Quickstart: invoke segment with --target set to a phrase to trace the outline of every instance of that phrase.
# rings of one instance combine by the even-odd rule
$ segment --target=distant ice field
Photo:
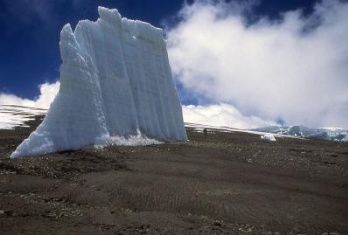
[[[0,105],[0,129],[13,129],[16,127],[29,127],[25,122],[35,119],[35,116],[40,115],[45,115],[48,109],[41,109],[29,107],[8,105]],[[203,132],[204,129],[207,129],[211,131],[226,132],[243,132],[247,133],[256,134],[262,136],[265,132],[261,132],[241,129],[228,127],[219,127],[201,124],[191,123],[185,123],[185,127],[191,128],[195,131],[199,132]],[[127,142],[123,142],[122,139],[117,139],[117,143],[124,144]],[[287,137],[289,136],[277,135],[276,136]]]
[[[0,129],[13,129],[16,127],[29,127],[25,122],[35,119],[35,116],[40,115],[45,115],[48,110],[37,108],[20,106],[8,105],[0,105]],[[290,138],[305,139],[305,137],[290,135],[293,133],[288,133],[288,128],[274,127],[270,127],[258,128],[258,130],[252,130],[240,129],[231,127],[223,126],[214,126],[202,124],[192,123],[185,122],[185,127],[190,128],[194,131],[199,132],[203,132],[205,128],[209,132],[240,132],[253,134],[258,135],[261,137],[267,134],[273,134],[275,138]],[[138,144],[143,145],[161,143],[155,140],[147,139],[143,139],[139,138],[139,135],[135,135],[130,142],[123,138],[117,137],[113,138],[115,144],[122,145],[134,145]],[[333,132],[334,133],[346,133],[348,131],[340,128],[326,127],[319,130],[326,130],[331,136]],[[348,134],[341,140],[348,141]]]
[[[37,108],[20,106],[10,105],[0,105],[0,129],[13,129],[16,127],[27,127],[29,126],[25,124],[25,122],[36,119],[35,118],[35,116],[41,115],[45,115],[47,111],[46,109]]]

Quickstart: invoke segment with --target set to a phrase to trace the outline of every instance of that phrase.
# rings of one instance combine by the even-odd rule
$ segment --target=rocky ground
[[[236,132],[230,133],[210,132],[206,134],[188,131],[190,141],[185,144],[168,144],[139,147],[121,147],[113,146],[102,149],[86,149],[78,151],[70,151],[41,156],[10,160],[9,155],[41,120],[29,122],[30,128],[17,128],[13,130],[0,130],[0,234],[348,234],[348,143],[280,138],[274,143],[261,140],[257,135]]]

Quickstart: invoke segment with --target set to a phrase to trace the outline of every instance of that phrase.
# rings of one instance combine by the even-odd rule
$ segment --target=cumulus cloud
[[[226,124],[233,126],[239,125],[235,115],[242,117],[257,117],[261,120],[270,120],[283,119],[289,124],[299,124],[311,126],[339,126],[348,128],[348,10],[348,3],[327,0],[317,4],[312,14],[305,17],[300,10],[285,12],[279,20],[270,20],[263,16],[257,21],[250,24],[244,10],[246,6],[212,1],[197,1],[193,4],[184,6],[180,13],[181,21],[167,32],[168,46],[168,52],[173,72],[181,85],[185,88],[185,92],[189,92],[203,100],[209,100],[213,103],[224,103],[220,109],[225,110],[227,104],[231,105],[233,112],[221,112],[223,116],[215,115],[215,120],[226,120]],[[219,109],[216,105],[204,107],[199,105],[199,113],[210,112],[212,107]],[[184,113],[195,113],[187,107],[184,107]],[[200,120],[197,114],[194,120]],[[243,119],[243,123],[251,120]]]
[[[37,98],[33,100],[22,98],[12,94],[2,93],[0,93],[0,105],[10,105],[23,106],[48,109],[51,103],[55,97],[58,92],[60,84],[58,80],[57,82],[53,83],[46,83],[39,85],[40,94]]]
[[[257,117],[253,116],[245,116],[240,113],[234,106],[227,104],[219,104],[215,105],[199,106],[189,105],[183,106],[183,114],[185,122],[203,124],[212,126],[223,127],[230,127],[242,129],[252,129],[258,127],[264,126],[277,125],[271,121],[265,121]]]

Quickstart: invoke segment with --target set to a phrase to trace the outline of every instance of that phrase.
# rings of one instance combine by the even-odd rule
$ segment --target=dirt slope
[[[169,144],[140,147],[110,147],[102,149],[90,149],[52,154],[44,156],[10,160],[9,155],[40,121],[40,117],[29,124],[33,127],[0,131],[0,234],[328,234],[348,234],[348,143],[301,140],[284,138],[272,143],[261,140],[259,136],[242,133],[198,133],[188,130],[190,141],[186,144]]]

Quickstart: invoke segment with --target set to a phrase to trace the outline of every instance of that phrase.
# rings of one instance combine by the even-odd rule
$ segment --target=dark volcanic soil
[[[348,143],[279,138],[276,143],[266,142],[256,135],[241,133],[210,133],[206,135],[188,130],[190,141],[186,144],[169,144],[140,147],[110,147],[102,149],[90,149],[52,154],[45,156],[10,160],[9,155],[40,121],[30,122],[33,128],[20,128],[0,131],[0,234],[348,234]]]

